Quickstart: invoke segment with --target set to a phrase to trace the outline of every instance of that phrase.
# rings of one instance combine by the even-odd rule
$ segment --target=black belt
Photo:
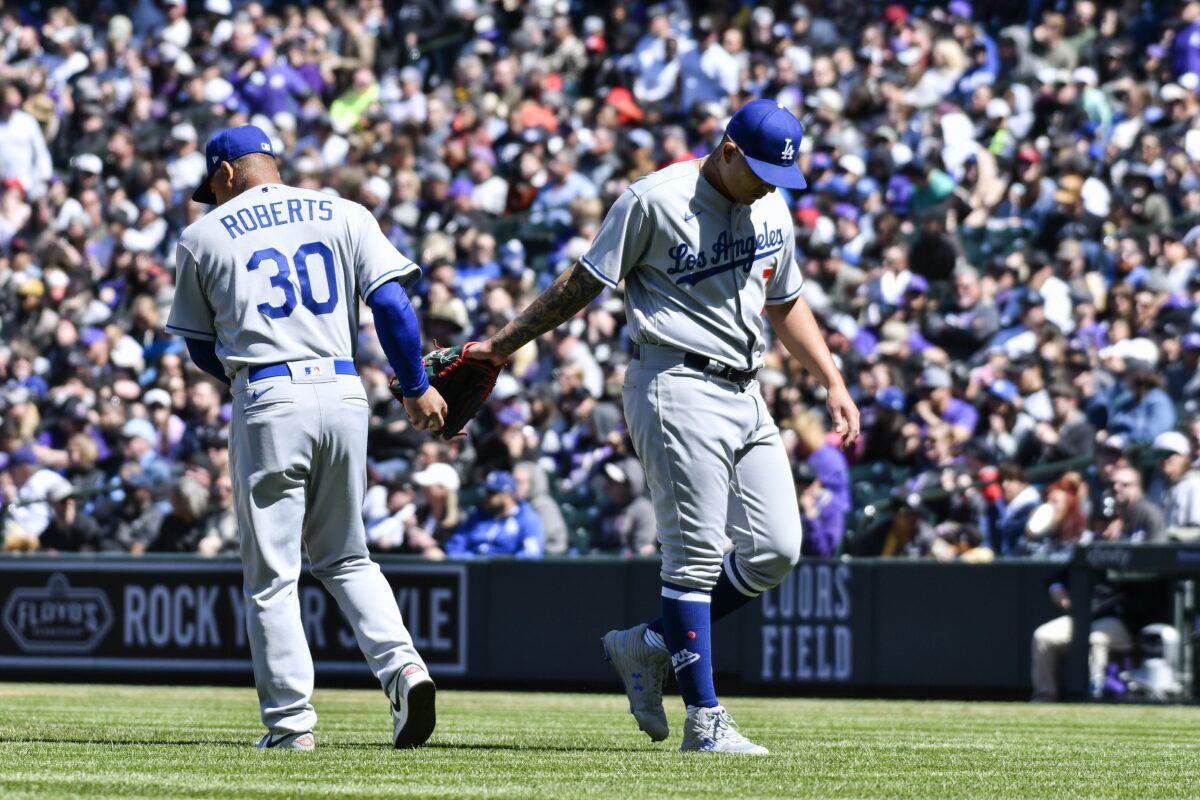
[[[738,369],[700,354],[683,351],[673,351],[682,357],[682,363],[692,369],[742,385],[749,383],[756,377],[758,369],[746,370]],[[632,356],[636,359],[641,358],[641,348],[639,343],[632,343]]]

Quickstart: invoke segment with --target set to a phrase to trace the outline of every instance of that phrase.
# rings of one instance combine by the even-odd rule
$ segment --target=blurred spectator
[[[988,563],[994,559],[995,554],[987,545],[984,535],[977,526],[967,523],[945,522],[935,528],[937,536],[931,543],[930,556],[940,562],[959,561],[965,563]]]
[[[1185,435],[1174,430],[1157,435],[1152,446],[1159,460],[1159,468],[1163,481],[1162,504],[1167,538],[1191,542],[1200,537],[1200,471],[1195,468],[1193,448]]]
[[[1125,375],[1123,388],[1112,401],[1108,427],[1109,432],[1128,436],[1130,441],[1140,444],[1149,444],[1160,434],[1169,431],[1176,425],[1177,417],[1173,404],[1163,388],[1163,379],[1148,365],[1130,365]]]
[[[1061,381],[1052,385],[1049,390],[1053,407],[1053,416],[1051,420],[1037,423],[1034,430],[1035,452],[1029,462],[1048,463],[1092,456],[1095,444],[1095,428],[1079,408],[1079,389],[1072,384]]]
[[[850,555],[887,558],[896,557],[919,558],[930,554],[936,535],[933,529],[922,516],[918,497],[899,490],[893,492],[889,501],[886,514],[866,528],[861,534],[848,543],[847,549]]]
[[[794,477],[803,527],[802,555],[820,558],[830,558],[839,552],[845,529],[845,516],[832,492],[825,488],[812,465],[807,462],[800,462],[795,466]]]
[[[1068,552],[1070,547],[1081,540],[1087,526],[1087,518],[1084,510],[1085,488],[1081,476],[1075,473],[1069,473],[1047,487],[1045,491],[1045,503],[1034,509],[1026,526],[1027,550],[1029,554],[1044,557],[1062,556]]]
[[[415,497],[412,485],[401,480],[390,484],[377,484],[369,488],[363,502],[364,525],[368,547],[374,551],[409,552],[407,531],[416,514]],[[414,548],[415,552],[422,552],[424,548],[419,545],[434,544],[422,541]]]
[[[547,180],[538,192],[532,204],[530,219],[535,224],[566,226],[571,222],[569,208],[576,199],[595,197],[597,193],[596,187],[584,176],[576,170],[577,158],[574,152],[564,147],[547,162]]]
[[[121,485],[122,498],[118,502],[99,549],[108,551],[120,551],[135,555],[142,555],[157,538],[162,527],[163,513],[155,501],[152,479],[132,464],[125,469]]]
[[[4,530],[4,549],[8,551],[37,549],[40,536],[52,522],[53,512],[46,500],[53,494],[59,497],[63,488],[70,489],[69,483],[53,471],[42,467],[37,456],[31,448],[21,447],[9,453],[6,467],[0,474],[0,488],[3,492],[4,502],[8,507]]]
[[[796,455],[811,467],[824,488],[831,494],[835,508],[843,515],[851,509],[849,468],[846,457],[840,448],[829,439],[824,425],[815,414],[803,413],[796,416],[786,424],[797,433]]]
[[[542,558],[544,550],[542,523],[528,503],[517,498],[517,484],[511,473],[496,471],[488,474],[483,486],[485,495],[482,505],[468,513],[467,517],[446,543],[444,549],[447,556],[456,557],[507,555],[530,559]]]
[[[20,85],[5,80],[0,82],[0,138],[5,144],[0,160],[0,175],[6,180],[6,188],[18,189],[26,199],[36,200],[42,196],[53,174],[53,166],[42,129],[34,117],[21,109],[25,99]]]
[[[161,436],[148,419],[136,418],[126,422],[121,431],[124,441],[124,453],[129,463],[137,464],[143,473],[152,483],[161,485],[169,482],[173,476],[172,466],[156,452]]]
[[[915,431],[917,426],[906,422],[907,398],[902,390],[894,386],[889,386],[879,390],[874,399],[874,406],[866,407],[862,424],[864,431],[864,447],[861,457],[862,463],[897,463],[909,460],[912,454],[909,450],[909,441],[904,432],[907,427]]]
[[[1032,637],[1032,664],[1033,702],[1055,702],[1058,698],[1058,675],[1059,661],[1069,649],[1073,634],[1070,598],[1065,585],[1065,576],[1061,576],[1049,585],[1049,592],[1052,603],[1066,613],[1038,627]],[[1089,633],[1089,662],[1090,692],[1096,696],[1100,695],[1111,650],[1128,651],[1133,643],[1129,629],[1120,618],[1120,595],[1111,584],[1102,583],[1092,588],[1091,627]]]
[[[209,511],[210,498],[208,489],[193,477],[183,476],[171,487],[170,494],[171,512],[163,517],[157,536],[147,545],[147,552],[196,552],[205,533],[204,527]]]
[[[454,288],[466,303],[468,309],[475,309],[488,284],[501,277],[501,270],[496,258],[496,242],[493,235],[479,232],[474,238],[470,246],[470,254],[468,260],[458,265],[456,269],[456,280]]]
[[[990,546],[999,555],[1018,555],[1024,552],[1026,545],[1025,537],[1030,517],[1043,500],[1037,488],[1029,483],[1022,468],[1015,463],[1007,462],[999,465],[999,480],[1003,495],[997,503],[997,517]]]
[[[231,478],[227,472],[216,478],[213,484],[211,502],[212,510],[205,522],[203,534],[197,545],[197,550],[202,556],[210,557],[222,554],[237,554],[240,549],[240,538],[238,533],[236,511],[233,507],[233,500]]]
[[[603,467],[603,484],[606,501],[602,506],[589,546],[593,550],[600,552],[615,552],[627,555],[648,556],[656,554],[658,549],[656,524],[653,506],[646,494],[645,474],[639,462],[633,459],[625,459],[619,462],[611,461]]]
[[[925,369],[920,376],[920,389],[923,397],[914,405],[914,414],[917,420],[927,427],[935,427],[946,426],[952,433],[955,441],[964,442],[973,435],[978,422],[978,412],[974,406],[953,395],[953,380],[949,372],[940,367],[933,366]]]
[[[1118,468],[1113,472],[1112,485],[1115,504],[1111,512],[1102,508],[1103,526],[1097,531],[1099,538],[1110,541],[1123,540],[1135,542],[1160,542],[1166,540],[1166,526],[1162,512],[1144,497],[1141,474],[1135,469],[1127,466]]]
[[[926,319],[924,333],[929,341],[945,350],[955,360],[968,360],[999,330],[999,316],[991,302],[983,298],[979,277],[975,269],[969,266],[961,266],[954,269],[955,311],[943,314],[936,311]]]
[[[48,553],[94,551],[103,533],[94,514],[81,513],[81,501],[75,497],[74,492],[68,484],[55,484],[46,496],[53,515],[49,524],[39,537],[39,548]]]
[[[518,488],[517,495],[520,500],[527,502],[537,514],[543,528],[544,548],[545,555],[563,555],[569,547],[567,527],[561,510],[549,492],[549,479],[546,473],[538,464],[528,461],[516,463],[513,472]]]

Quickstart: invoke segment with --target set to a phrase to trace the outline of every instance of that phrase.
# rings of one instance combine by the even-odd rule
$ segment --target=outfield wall
[[[1020,562],[978,565],[858,560],[849,562],[806,561],[783,585],[716,627],[716,668],[724,682],[788,693],[908,691],[939,694],[969,689],[994,695],[1028,690],[1030,637],[1035,627],[1055,615],[1044,588],[1056,565]],[[233,560],[34,558],[0,559],[0,676],[25,679],[76,677],[100,680],[168,679],[186,681],[250,679],[239,562]],[[657,563],[651,560],[567,559],[544,562],[497,560],[440,563],[384,558],[380,560],[418,645],[437,677],[461,686],[612,687],[615,679],[602,659],[599,639],[606,630],[655,616],[658,603]],[[369,677],[352,636],[329,595],[306,574],[298,596],[319,677],[332,682],[359,682]]]
[[[1046,584],[1063,566],[1028,560],[986,565],[943,564],[894,560],[813,561],[804,561],[785,583],[715,627],[715,668],[724,686],[787,693],[1021,694],[1030,687],[1030,641],[1034,628],[1058,614],[1046,595]],[[0,679],[53,679],[223,681],[250,680],[239,561],[226,559],[36,557],[0,559]],[[443,563],[384,557],[380,560],[412,633],[433,674],[454,686],[611,687],[615,678],[601,657],[600,636],[613,627],[625,627],[658,614],[658,562],[638,559],[480,560]],[[298,600],[320,680],[356,685],[371,680],[352,635],[329,595],[306,572]],[[1085,690],[1084,649],[1075,648],[1065,686],[1074,693]]]

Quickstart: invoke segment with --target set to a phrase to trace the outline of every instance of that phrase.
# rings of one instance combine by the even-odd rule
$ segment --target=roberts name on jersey
[[[310,198],[280,200],[265,204],[259,203],[240,209],[235,213],[222,215],[219,220],[232,239],[256,230],[282,226],[300,222],[323,221],[332,221],[334,212],[333,200],[321,200]]]

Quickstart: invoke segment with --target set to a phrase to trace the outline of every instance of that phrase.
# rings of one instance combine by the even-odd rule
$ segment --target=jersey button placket
[[[732,277],[735,299],[736,314],[738,326],[746,336],[747,348],[745,355],[746,363],[745,369],[753,369],[753,352],[757,338],[751,327],[747,323],[743,306],[742,292],[743,288],[740,273],[745,272],[739,264],[739,267],[730,271]],[[744,220],[751,218],[751,206],[747,205],[735,204],[732,209],[730,229],[730,234],[733,242],[744,241],[745,237],[741,232]],[[751,258],[750,265],[753,269],[755,252],[742,253],[741,258]]]

